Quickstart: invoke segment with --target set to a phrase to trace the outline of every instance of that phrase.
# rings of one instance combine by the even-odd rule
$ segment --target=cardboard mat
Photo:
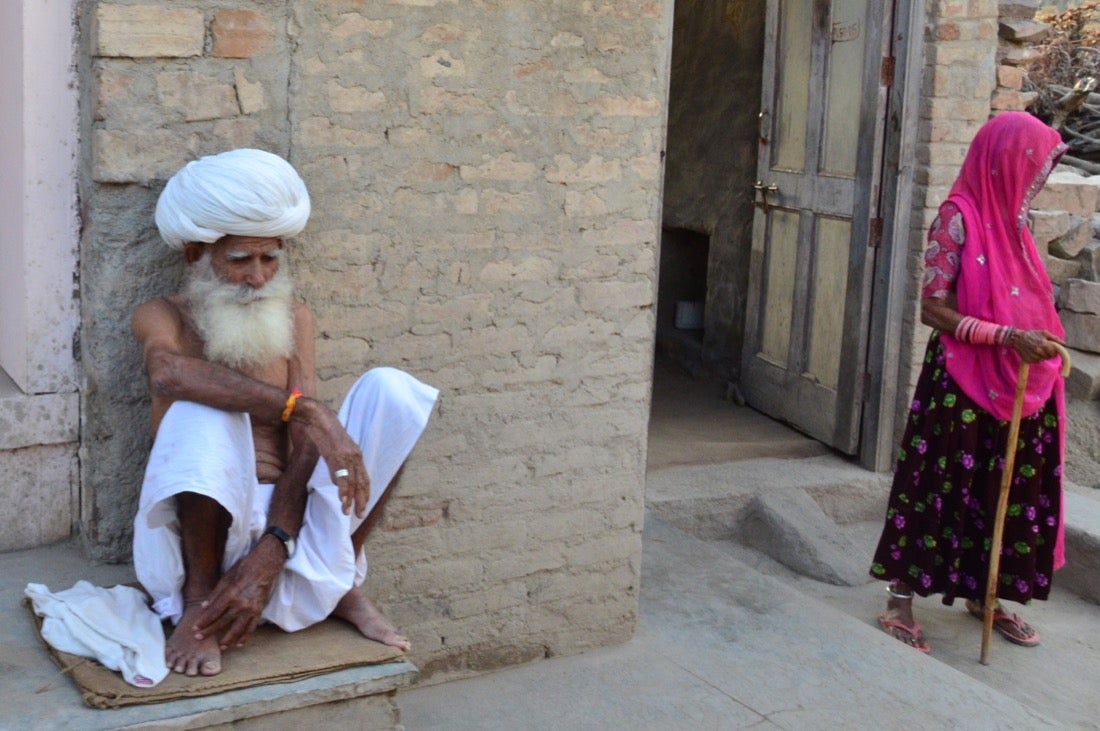
[[[223,670],[219,675],[191,677],[172,672],[154,688],[139,688],[125,683],[120,673],[109,670],[94,660],[58,651],[49,645],[41,636],[42,618],[36,615],[28,600],[23,601],[32,616],[36,632],[54,663],[75,682],[86,705],[95,708],[109,708],[170,701],[209,695],[265,684],[291,682],[347,668],[405,660],[402,650],[364,638],[354,627],[339,619],[330,619],[301,631],[288,633],[270,625],[260,626],[245,649],[230,649],[222,655]],[[167,624],[166,633],[173,629]]]

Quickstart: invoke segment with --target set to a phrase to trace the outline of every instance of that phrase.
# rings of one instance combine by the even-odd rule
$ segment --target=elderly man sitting
[[[138,578],[153,598],[156,613],[178,624],[166,644],[166,664],[179,673],[213,675],[221,671],[221,651],[244,646],[261,620],[293,632],[334,615],[353,623],[364,636],[406,650],[410,645],[359,590],[367,571],[362,545],[403,464],[426,425],[439,391],[392,367],[372,369],[353,386],[338,415],[316,399],[313,318],[305,305],[292,299],[292,284],[283,262],[284,240],[303,230],[311,210],[306,186],[284,159],[260,150],[240,149],[191,162],[170,179],[156,205],[156,223],[165,242],[182,252],[189,269],[182,292],[141,304],[132,315],[132,332],[142,349],[151,395],[154,438],[135,521],[134,564]]]

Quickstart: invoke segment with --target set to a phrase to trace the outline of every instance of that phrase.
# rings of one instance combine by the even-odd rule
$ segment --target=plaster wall
[[[75,292],[78,231],[75,172],[79,146],[77,134],[77,90],[72,66],[75,34],[72,2],[66,0],[48,3],[11,2],[0,5],[0,89],[6,102],[0,106],[0,219],[0,254],[5,264],[0,270],[0,476],[0,551],[25,548],[66,538],[71,534],[76,507],[76,457],[78,430],[77,372],[75,362],[77,307]]]
[[[287,156],[303,175],[315,204],[310,226],[289,247],[301,295],[316,313],[321,393],[333,406],[360,371],[378,363],[399,366],[442,389],[441,402],[368,548],[371,598],[410,634],[422,671],[447,677],[624,640],[632,633],[636,615],[655,304],[657,246],[672,0],[503,0],[472,3],[443,0],[137,3],[84,2],[86,164],[82,184],[89,211],[82,257],[84,364],[83,533],[97,556],[124,560],[149,437],[145,386],[126,318],[136,303],[176,289],[181,262],[159,242],[151,219],[156,197],[167,176],[193,157],[239,146],[263,147]]]
[[[765,12],[764,0],[716,3],[703,0],[676,1],[671,74],[663,226],[701,232],[709,235],[709,257],[705,276],[706,296],[703,348],[703,360],[725,377],[736,380],[743,343],[753,216],[752,187],[756,174]],[[673,267],[662,267],[662,276],[675,274]],[[664,256],[673,257],[677,254],[663,251]]]

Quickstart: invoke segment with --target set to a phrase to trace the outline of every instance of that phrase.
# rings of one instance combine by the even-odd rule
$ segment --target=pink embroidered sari
[[[1030,204],[1066,148],[1058,133],[1028,113],[1012,112],[999,115],[984,125],[973,139],[959,175],[947,199],[962,211],[966,235],[955,288],[958,312],[1019,329],[1045,330],[1061,338],[1065,333],[1055,308],[1052,284],[1026,224]],[[1021,357],[1010,347],[964,344],[945,332],[941,337],[946,353],[948,372],[968,396],[998,419],[1011,420]],[[1059,358],[1030,365],[1022,413],[1026,417],[1036,412],[1054,395],[1063,445],[1065,408]],[[1055,550],[1055,569],[1064,563],[1064,547],[1060,528]]]

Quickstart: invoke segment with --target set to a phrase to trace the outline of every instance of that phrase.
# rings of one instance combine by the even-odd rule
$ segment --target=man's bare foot
[[[208,637],[201,640],[195,638],[194,623],[202,611],[201,600],[186,602],[183,616],[167,641],[165,651],[166,665],[175,672],[191,676],[212,676],[221,672],[221,651],[216,637]]]
[[[400,634],[397,630],[377,609],[359,589],[354,587],[347,592],[334,609],[333,614],[353,624],[365,637],[407,652],[411,646],[407,638]]]

